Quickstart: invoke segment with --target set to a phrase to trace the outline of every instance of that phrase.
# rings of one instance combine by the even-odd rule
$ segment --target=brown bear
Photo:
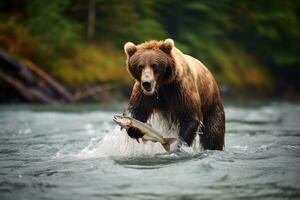
[[[172,39],[167,39],[163,41],[149,41],[138,45],[128,42],[124,45],[124,49],[127,56],[127,70],[135,80],[128,107],[124,115],[130,115],[134,118],[143,122],[147,122],[151,115],[155,113],[159,113],[171,124],[177,124],[179,128],[178,136],[179,140],[178,146],[185,143],[191,147],[197,132],[201,130],[200,139],[201,144],[204,149],[217,150],[222,150],[224,146],[225,115],[217,84],[214,78],[207,68],[198,60],[181,52],[180,50],[176,48]],[[129,136],[138,139],[144,135],[138,130],[130,127],[127,131]]]

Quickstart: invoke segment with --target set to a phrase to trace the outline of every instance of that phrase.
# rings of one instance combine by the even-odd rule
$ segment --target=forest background
[[[125,55],[123,51],[124,42],[131,41],[137,44],[146,40],[171,38],[175,40],[175,45],[183,52],[199,59],[212,71],[219,85],[224,96],[239,97],[255,97],[299,99],[300,83],[300,24],[299,20],[300,10],[300,0],[292,0],[252,1],[248,0],[236,1],[232,0],[204,1],[189,0],[185,1],[175,0],[154,0],[150,1],[142,0],[50,0],[12,0],[0,2],[0,51],[11,60],[36,66],[44,71],[56,80],[71,94],[76,94],[92,90],[83,99],[90,101],[121,99],[129,95],[133,81],[125,69]],[[5,75],[20,81],[26,89],[39,83],[28,84],[10,64],[0,59],[0,66],[2,74],[0,81],[0,96],[1,102],[29,101],[22,94],[16,86],[5,79]]]

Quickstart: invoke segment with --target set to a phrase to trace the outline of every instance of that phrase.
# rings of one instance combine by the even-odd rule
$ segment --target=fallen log
[[[3,64],[2,68],[6,71],[10,71],[11,72],[16,76],[18,76],[25,81],[30,84],[33,84],[34,80],[33,75],[26,65],[14,59],[3,51],[0,51],[0,57],[1,65]]]
[[[6,82],[10,85],[14,87],[20,94],[20,95],[28,101],[33,102],[45,103],[52,104],[58,104],[58,102],[57,102],[48,96],[33,88],[26,87],[22,82],[14,78],[8,74],[1,70],[0,71],[0,78]]]
[[[9,84],[17,83],[16,81],[26,87],[34,88],[35,94],[40,100],[45,99],[42,101],[47,101],[48,97],[57,98],[58,96],[60,100],[67,102],[73,102],[74,98],[72,94],[63,86],[49,74],[36,65],[30,61],[19,62],[19,61],[13,58],[4,52],[0,51],[0,63],[3,67],[4,72],[5,70],[5,75],[9,75],[14,81],[9,80]],[[21,92],[21,91],[19,86],[17,91]],[[27,100],[32,101],[28,97]],[[17,87],[14,84],[13,87]],[[21,94],[23,96],[25,95]]]
[[[50,85],[61,95],[67,100],[71,102],[74,101],[73,95],[64,87],[57,81],[47,73],[43,70],[30,61],[26,61],[27,66],[30,70],[34,72],[44,80]]]

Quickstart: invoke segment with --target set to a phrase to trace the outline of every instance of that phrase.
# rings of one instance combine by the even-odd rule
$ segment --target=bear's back
[[[182,67],[181,64],[180,65],[176,67],[182,68],[181,67],[187,68],[182,70],[182,76],[192,76],[195,83],[196,83],[198,92],[203,105],[204,105],[210,102],[212,103],[214,98],[219,94],[218,86],[212,74],[208,69],[202,62],[195,58],[189,55],[185,54],[184,54],[179,50],[176,48],[177,49],[173,52],[176,54],[181,54],[181,56],[176,55],[176,58],[184,59],[185,64]],[[180,63],[183,63],[181,60]]]

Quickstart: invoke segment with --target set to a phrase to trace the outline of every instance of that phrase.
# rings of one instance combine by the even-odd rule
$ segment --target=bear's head
[[[151,41],[136,45],[131,42],[127,42],[124,46],[124,49],[127,56],[127,69],[134,79],[138,81],[141,85],[141,88],[144,94],[149,96],[154,94],[158,88],[173,81],[175,74],[175,64],[174,59],[172,55],[172,50],[174,47],[174,41],[171,39],[167,39],[163,41]]]

